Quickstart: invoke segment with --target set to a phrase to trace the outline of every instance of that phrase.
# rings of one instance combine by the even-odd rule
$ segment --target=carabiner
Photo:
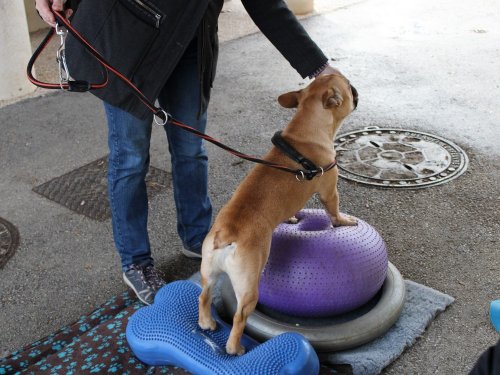
[[[59,70],[59,76],[61,89],[65,89],[63,85],[68,84],[70,77],[65,54],[65,43],[68,32],[65,27],[60,27],[58,23],[56,23],[56,33],[60,38],[60,45],[56,53],[56,60],[58,64]]]

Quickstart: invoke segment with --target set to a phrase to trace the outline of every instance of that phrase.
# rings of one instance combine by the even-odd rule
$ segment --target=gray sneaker
[[[181,250],[182,254],[189,258],[197,259],[201,259],[202,258],[201,251],[201,247],[198,249],[194,250],[190,250],[183,248]]]
[[[148,305],[154,302],[155,289],[149,284],[142,267],[138,265],[132,264],[123,274],[123,278],[125,282],[135,293],[139,299],[139,300]]]

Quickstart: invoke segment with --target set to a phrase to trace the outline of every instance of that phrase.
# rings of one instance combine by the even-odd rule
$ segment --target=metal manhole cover
[[[74,211],[95,220],[103,221],[111,217],[111,212],[108,200],[107,185],[107,156],[97,160],[33,188],[33,191]],[[147,191],[150,198],[170,186],[171,182],[170,173],[150,166],[146,179]]]
[[[12,256],[17,248],[19,244],[19,233],[15,226],[9,222],[4,219],[0,217],[0,270]]]
[[[336,138],[335,145],[340,176],[346,179],[369,185],[397,188],[420,188],[432,186],[448,182],[464,173],[468,165],[468,157],[462,149],[453,143],[437,136],[421,132],[398,129],[370,127],[361,130],[352,132],[341,135]]]

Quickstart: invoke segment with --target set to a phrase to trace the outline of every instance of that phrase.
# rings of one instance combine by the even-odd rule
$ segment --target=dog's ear
[[[339,91],[335,88],[329,90],[323,94],[323,105],[325,109],[329,109],[335,107],[337,107],[341,105],[343,101],[343,99]]]
[[[280,95],[278,99],[279,104],[285,108],[296,108],[298,105],[298,101],[299,95],[301,91],[292,91],[294,92],[290,92]]]

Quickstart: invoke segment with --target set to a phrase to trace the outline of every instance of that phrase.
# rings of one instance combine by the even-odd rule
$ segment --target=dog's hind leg
[[[228,354],[232,354],[241,355],[245,353],[245,349],[241,344],[241,338],[249,315],[254,311],[258,301],[258,284],[259,280],[257,276],[250,279],[241,280],[241,273],[236,281],[231,277],[233,287],[237,301],[237,307],[233,319],[233,326],[231,330],[230,335],[226,344],[226,350]]]
[[[258,300],[258,288],[261,275],[268,258],[271,238],[271,233],[267,236],[263,235],[259,236],[255,235],[250,235],[254,240],[240,242],[233,258],[226,259],[226,264],[225,269],[231,281],[237,302],[236,312],[233,317],[233,325],[226,346],[227,353],[241,355],[245,353],[245,349],[241,344],[241,339],[248,317],[252,314],[256,307]]]
[[[199,317],[198,324],[203,329],[215,330],[216,326],[216,323],[211,314],[212,293],[212,289],[222,272],[225,271],[224,264],[226,259],[233,254],[237,244],[232,243],[220,248],[214,248],[218,244],[217,240],[211,240],[207,235],[207,239],[203,245],[203,254],[201,267],[200,269],[202,290],[199,297]],[[217,233],[215,237],[217,239]]]
[[[211,312],[212,292],[212,288],[215,282],[214,278],[211,276],[202,276],[201,280],[202,284],[202,291],[199,297],[199,316],[198,323],[201,328],[207,330],[215,330],[217,325],[215,320],[213,318]]]
[[[209,246],[212,247],[213,245],[206,242],[203,245],[203,254],[201,267],[200,269],[202,290],[199,297],[199,316],[198,323],[200,328],[214,330],[216,329],[216,323],[211,314],[212,289],[220,273],[218,269],[214,268],[213,259],[215,249],[205,249]]]

